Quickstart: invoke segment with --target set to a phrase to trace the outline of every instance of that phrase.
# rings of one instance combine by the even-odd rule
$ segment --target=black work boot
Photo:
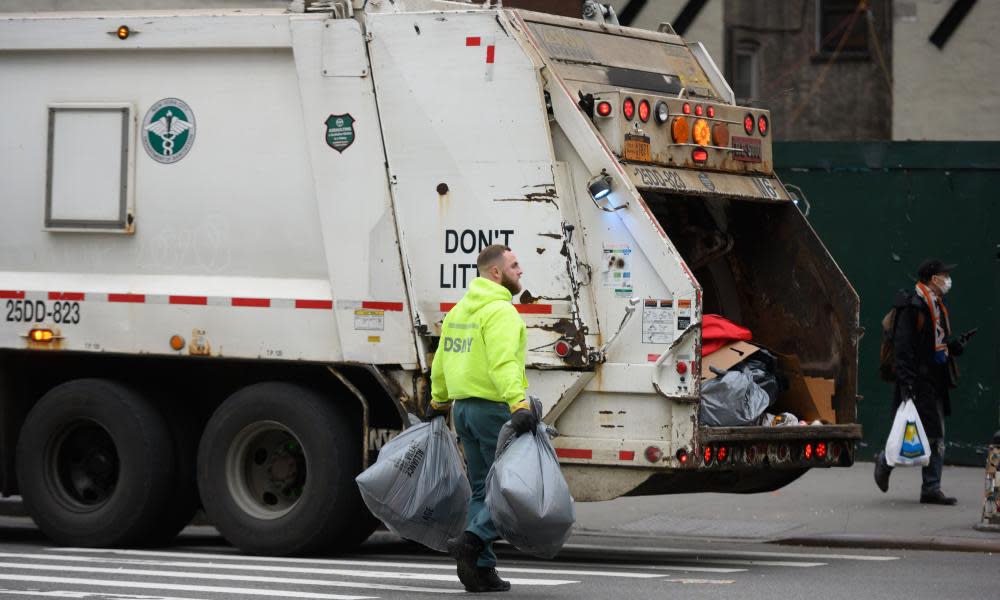
[[[476,571],[480,586],[479,592],[498,592],[509,591],[511,587],[509,582],[501,579],[494,567],[477,567]]]
[[[939,489],[932,492],[922,492],[920,498],[920,503],[951,506],[957,504],[957,498],[947,496]]]
[[[880,452],[876,457],[874,472],[874,479],[878,488],[884,493],[888,491],[889,479],[893,468],[889,466],[886,461],[884,452]]]
[[[446,545],[448,552],[457,562],[457,574],[466,591],[477,592],[481,586],[477,572],[477,560],[485,545],[479,537],[465,530],[460,536],[447,540]]]

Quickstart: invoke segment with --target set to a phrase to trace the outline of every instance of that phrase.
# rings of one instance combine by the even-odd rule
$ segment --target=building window
[[[758,47],[754,44],[740,44],[735,50],[733,66],[733,91],[739,104],[751,104],[758,96]]]
[[[856,58],[869,56],[868,39],[870,11],[867,0],[817,0],[817,54],[828,57],[833,55]]]

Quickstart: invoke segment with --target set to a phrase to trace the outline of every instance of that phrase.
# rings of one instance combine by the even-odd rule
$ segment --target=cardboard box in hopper
[[[789,412],[806,421],[811,422],[817,419],[830,424],[836,424],[836,413],[831,403],[835,390],[834,380],[804,375],[797,356],[774,353],[778,360],[778,365],[782,376],[787,380],[788,388],[780,393],[776,404],[768,412]],[[726,370],[756,353],[761,347],[748,342],[738,341],[728,344],[709,355],[702,358],[702,380],[706,381],[716,377],[710,367]]]

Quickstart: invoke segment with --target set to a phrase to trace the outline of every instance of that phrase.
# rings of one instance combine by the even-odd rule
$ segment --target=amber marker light
[[[696,119],[694,123],[693,132],[693,137],[696,144],[703,146],[707,146],[711,145],[711,131],[707,120],[703,119]]]
[[[122,40],[124,40],[128,38],[131,32],[130,28],[125,25],[120,25],[117,30],[117,37]]]
[[[178,351],[182,350],[185,346],[186,343],[184,338],[179,335],[174,335],[170,338],[169,343],[172,350]]]
[[[677,117],[673,119],[671,126],[671,135],[674,143],[687,143],[690,135],[690,127],[687,119],[683,117]]]
[[[726,147],[729,145],[730,139],[730,135],[728,127],[725,123],[715,123],[712,127],[712,139],[715,146]]]
[[[31,330],[28,335],[29,339],[34,342],[51,342],[54,338],[54,332],[49,329],[36,328]]]

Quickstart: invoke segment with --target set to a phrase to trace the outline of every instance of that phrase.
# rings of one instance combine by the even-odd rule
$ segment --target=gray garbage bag
[[[386,525],[389,530],[403,538],[415,541],[435,550],[446,552],[446,539],[459,535],[464,530],[471,491],[454,436],[448,427],[444,417],[436,417],[429,422],[413,425],[385,445],[379,453],[376,463],[357,476],[356,480],[363,499],[370,511]]]
[[[545,558],[552,558],[557,554],[569,537],[575,518],[575,505],[563,476],[553,447],[547,433],[548,427],[540,421],[534,432],[516,435],[508,421],[501,430],[498,441],[497,457],[487,476],[485,501],[499,535],[523,552]],[[541,413],[541,403],[532,397],[532,409],[538,417]]]
[[[699,424],[703,426],[744,426],[753,425],[769,406],[770,400],[768,393],[755,383],[752,369],[746,367],[740,370],[734,370],[718,373],[716,378],[705,382],[702,386],[699,413]]]

